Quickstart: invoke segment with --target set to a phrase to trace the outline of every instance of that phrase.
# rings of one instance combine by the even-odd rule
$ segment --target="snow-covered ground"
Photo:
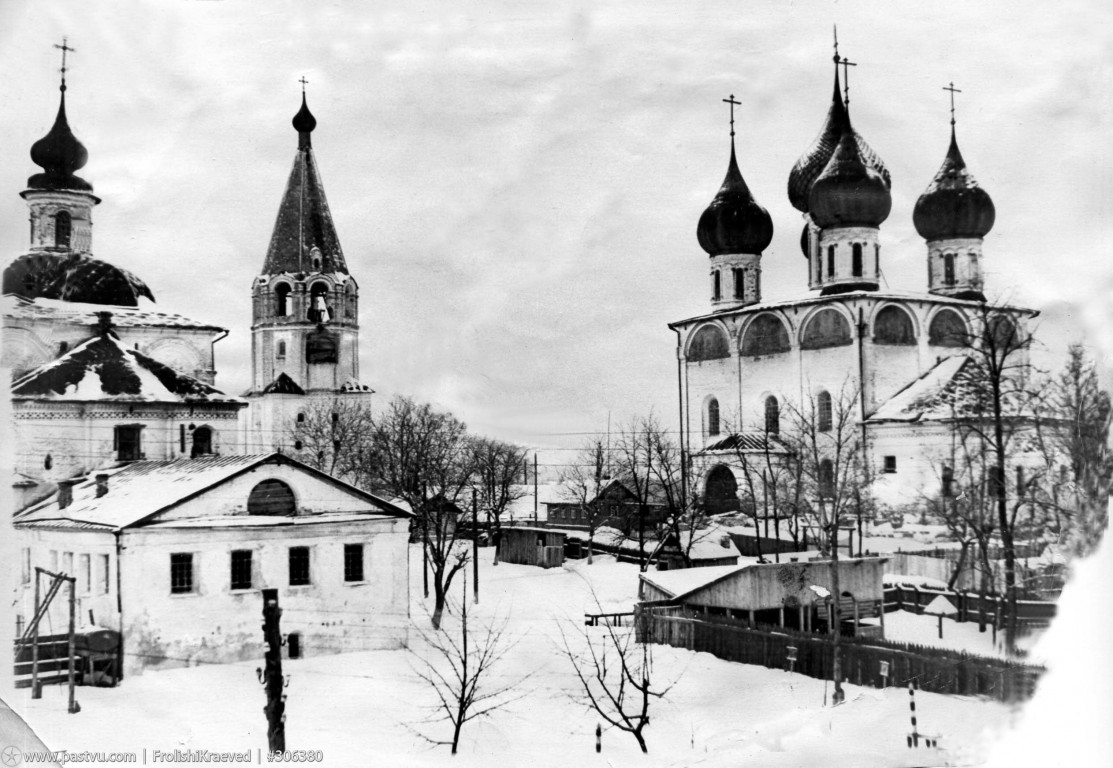
[[[599,717],[584,706],[569,661],[559,651],[559,626],[577,643],[584,629],[597,637],[605,630],[584,628],[583,612],[610,611],[629,610],[636,598],[636,567],[603,556],[551,570],[504,564],[492,568],[488,549],[481,551],[480,602],[471,609],[477,622],[508,618],[507,639],[516,642],[491,680],[494,685],[516,683],[517,698],[487,720],[465,725],[458,757],[425,739],[448,739],[452,729],[444,722],[428,722],[435,696],[415,673],[427,622],[421,591],[420,554],[412,558],[415,626],[410,651],[371,652],[304,659],[285,663],[289,676],[286,731],[288,749],[320,750],[329,766],[361,766],[504,765],[791,766],[801,765],[860,766],[965,765],[979,764],[1014,715],[1006,705],[970,698],[917,693],[920,732],[939,735],[942,750],[909,750],[904,739],[909,731],[908,693],[903,689],[879,690],[849,686],[847,702],[836,708],[824,705],[826,683],[799,675],[723,661],[706,654],[654,646],[654,677],[675,685],[664,701],[653,703],[646,735],[650,754],[643,758],[630,735],[605,729],[601,756],[594,753],[594,733]],[[81,713],[67,714],[64,686],[47,687],[41,700],[18,699],[14,704],[51,749],[122,751],[161,749],[252,750],[252,761],[266,751],[265,697],[252,662],[165,671],[129,679],[118,689],[78,688]],[[889,614],[890,634],[935,635],[934,618]],[[449,632],[458,628],[456,614],[444,622]],[[462,583],[457,581],[452,592],[460,598]]]

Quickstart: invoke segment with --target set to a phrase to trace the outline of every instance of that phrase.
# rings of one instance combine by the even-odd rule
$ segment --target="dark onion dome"
[[[137,306],[139,297],[144,296],[154,302],[153,294],[145,283],[131,273],[106,262],[82,254],[68,253],[35,253],[19,256],[3,272],[2,293],[18,295],[28,299],[43,298],[73,302],[120,306]]]
[[[861,155],[856,138],[848,118],[845,130],[827,166],[812,184],[808,199],[810,216],[819,228],[862,226],[876,228],[889,216],[892,203],[888,182],[879,172],[868,165]]]
[[[316,128],[316,122],[315,118],[310,111],[307,105],[305,93],[303,91],[303,98],[301,107],[292,120],[292,125],[299,134],[299,145],[303,148],[309,145],[310,141],[310,133]]]
[[[65,108],[65,94],[63,85],[59,109],[54,123],[47,135],[35,142],[32,146],[30,154],[33,162],[43,168],[44,172],[33,175],[28,180],[28,187],[35,189],[92,191],[93,187],[90,183],[73,174],[85,165],[88,159],[88,151],[74,135],[68,125]]]
[[[811,186],[826,167],[838,144],[843,131],[849,120],[840,92],[840,82],[836,65],[833,98],[824,125],[811,147],[801,156],[790,173],[788,181],[788,194],[791,204],[798,210],[804,213],[809,211],[808,202]],[[872,150],[861,136],[855,133],[854,138],[863,161],[871,168],[881,174],[888,186],[890,182],[890,173],[879,156]]]
[[[730,161],[724,182],[715,197],[701,216],[697,228],[697,234],[700,245],[711,256],[726,254],[760,254],[770,244],[773,234],[773,225],[769,213],[755,201],[738,168],[734,146],[732,141]]]
[[[809,227],[806,223],[802,229],[800,239],[800,247],[803,254],[806,259],[810,259],[811,255],[809,249],[809,240],[810,238]]]
[[[983,238],[993,227],[995,220],[995,207],[988,193],[978,185],[972,174],[968,170],[957,144],[953,125],[950,146],[943,163],[926,190],[919,198],[914,206],[913,221],[917,232],[928,241],[955,238]]]

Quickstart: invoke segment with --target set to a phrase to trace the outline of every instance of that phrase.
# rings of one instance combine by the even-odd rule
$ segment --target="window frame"
[[[194,556],[193,552],[176,552],[170,554],[170,595],[175,596],[197,594],[196,572]]]
[[[287,561],[288,568],[287,581],[289,587],[301,587],[312,586],[311,555],[311,548],[305,545],[289,546]],[[300,562],[295,563],[295,555],[299,556],[304,552],[304,565]],[[304,567],[304,574],[301,572]]]
[[[231,550],[229,559],[230,573],[230,591],[247,591],[255,589],[253,568],[254,564],[253,550],[249,549]],[[244,580],[244,569],[246,565],[246,584]],[[240,562],[236,563],[238,555]],[[243,561],[246,554],[246,562]]]
[[[883,458],[883,465],[882,472],[885,474],[896,474],[898,470],[897,456],[893,455],[885,455]]]
[[[344,582],[347,584],[362,583],[366,581],[365,556],[365,547],[363,543],[344,543],[343,548],[343,570]]]

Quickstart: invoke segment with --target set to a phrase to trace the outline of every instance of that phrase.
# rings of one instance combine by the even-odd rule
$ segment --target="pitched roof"
[[[263,274],[318,272],[349,274],[327,202],[323,186],[312,149],[308,144],[298,149],[277,216],[263,269]],[[321,262],[320,267],[314,267],[311,255],[312,248],[319,249]]]
[[[86,302],[46,298],[42,296],[32,299],[7,293],[0,301],[4,316],[15,320],[65,322],[75,325],[97,325],[100,313],[111,311],[112,324],[117,327],[162,327],[202,329],[217,332],[226,331],[222,327],[197,321],[176,313],[162,312],[130,306],[110,305]]]
[[[791,449],[775,435],[762,432],[760,433],[733,433],[713,441],[704,447],[703,452],[720,451],[740,451],[746,453],[764,453],[767,449],[770,453],[785,454],[791,453]]]
[[[868,421],[901,421],[940,420],[954,417],[955,413],[948,395],[956,395],[961,380],[960,372],[971,363],[969,357],[957,355],[942,360],[883,404],[869,417]]]
[[[269,384],[263,388],[261,394],[285,394],[306,395],[305,390],[300,386],[289,376],[283,371]]]
[[[748,564],[743,565],[735,565],[713,566],[662,571],[649,571],[639,574],[641,579],[665,592],[674,598],[678,598],[716,582],[753,565]]]
[[[108,400],[137,400],[151,402],[214,402],[243,403],[240,399],[226,395],[215,387],[183,374],[133,349],[128,349],[112,333],[103,333],[78,345],[62,356],[33,370],[13,383],[11,389],[12,398],[40,398],[81,401]]]
[[[280,454],[273,453],[264,455],[218,456],[168,461],[141,461],[114,468],[99,470],[79,480],[72,488],[72,502],[64,508],[59,507],[57,493],[15,515],[14,524],[48,527],[77,527],[118,530],[139,525],[153,516],[207,491],[241,474],[264,464],[286,464],[312,475],[366,501],[376,509],[375,514],[405,518],[409,513],[395,505]],[[291,524],[290,517],[252,516],[245,524]],[[97,497],[95,477],[98,473],[108,475],[108,494]],[[216,525],[218,517],[197,520],[193,525]],[[346,518],[354,513],[341,513]]]

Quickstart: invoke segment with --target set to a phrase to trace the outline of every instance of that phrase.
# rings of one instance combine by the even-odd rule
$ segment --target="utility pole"
[[[267,650],[265,654],[265,671],[257,670],[257,674],[265,688],[268,702],[264,708],[268,723],[268,751],[273,752],[285,752],[285,696],[283,692],[285,681],[282,673],[281,656],[281,647],[283,643],[280,630],[280,620],[281,612],[277,589],[263,589],[263,629]]]
[[[478,604],[479,596],[479,563],[478,550],[479,532],[477,502],[476,492],[473,487],[472,492],[473,534],[473,551],[474,601]]]
[[[538,468],[538,461],[536,451],[534,454],[534,492],[533,496],[534,500],[534,506],[533,521],[536,525],[538,521],[538,478],[537,474]]]
[[[69,584],[69,616],[68,639],[68,668],[67,672],[68,682],[68,712],[73,714],[81,711],[75,697],[75,656],[76,604],[75,599],[76,577],[67,577]]]

